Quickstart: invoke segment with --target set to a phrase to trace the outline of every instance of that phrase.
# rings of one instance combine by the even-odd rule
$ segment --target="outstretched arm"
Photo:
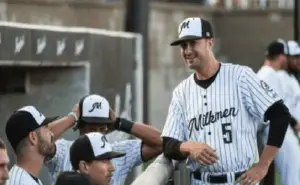
[[[162,153],[162,139],[161,139],[159,130],[156,129],[148,125],[141,123],[135,123],[123,118],[118,118],[116,119],[115,128],[118,130],[123,131],[132,135],[142,140],[143,141],[142,150],[142,158],[144,162],[148,161]]]

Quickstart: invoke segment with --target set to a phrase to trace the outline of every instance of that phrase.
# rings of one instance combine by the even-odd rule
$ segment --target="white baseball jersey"
[[[282,98],[283,98],[285,103],[289,109],[291,114],[296,120],[300,122],[300,87],[299,83],[294,75],[290,74],[287,72],[283,70],[281,70],[277,72],[280,81],[279,81],[281,85],[280,85],[282,93]]]
[[[115,168],[112,179],[111,185],[122,185],[124,184],[129,172],[136,166],[142,163],[141,150],[142,144],[141,140],[128,140],[124,141],[112,143],[112,147],[113,151],[121,152],[127,154],[123,157],[112,159],[112,162]],[[69,151],[73,141],[68,141],[64,139],[61,139],[56,142],[57,151],[55,156],[45,165],[49,168],[50,178],[51,184],[55,183],[58,176],[61,172],[68,171],[73,171],[72,166],[70,162],[70,158]]]
[[[182,141],[195,141],[207,144],[216,150],[219,159],[215,164],[207,166],[201,165],[195,161],[190,159],[188,161],[188,165],[192,172],[194,171],[207,172],[213,174],[223,174],[229,172],[239,172],[247,170],[252,164],[258,160],[257,138],[256,136],[258,123],[263,121],[264,115],[267,109],[273,104],[281,99],[263,82],[259,80],[253,70],[245,66],[221,63],[220,69],[212,84],[208,87],[204,88],[198,85],[195,80],[195,74],[191,75],[177,86],[174,90],[165,125],[162,134],[163,137],[170,137]],[[199,184],[201,181],[193,180],[193,184]]]
[[[27,172],[23,169],[19,167],[16,165],[14,165],[10,170],[9,174],[9,178],[7,182],[6,181],[6,185],[42,185],[42,183],[39,179],[32,176]]]

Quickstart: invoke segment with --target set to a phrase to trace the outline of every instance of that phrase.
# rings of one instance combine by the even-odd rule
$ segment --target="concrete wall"
[[[176,32],[178,23],[187,16],[201,16],[213,22],[216,34],[216,45],[215,50],[217,55],[221,60],[235,63],[246,64],[252,67],[256,70],[263,61],[264,48],[270,40],[280,37],[290,40],[293,36],[293,12],[289,10],[248,10],[240,11],[236,10],[228,11],[220,10],[216,10],[206,7],[191,6],[182,4],[161,4],[153,3],[151,6],[149,28],[149,33],[150,45],[149,49],[150,65],[150,81],[149,96],[150,94],[149,110],[150,122],[154,124],[157,128],[162,128],[173,88],[190,73],[184,66],[179,55],[178,48],[172,48],[167,44],[176,37]],[[82,26],[101,28],[112,30],[122,30],[125,10],[123,4],[112,4],[91,3],[87,0],[80,3],[72,3],[61,0],[48,1],[36,0],[19,0],[0,4],[0,19],[14,21],[44,24]]]

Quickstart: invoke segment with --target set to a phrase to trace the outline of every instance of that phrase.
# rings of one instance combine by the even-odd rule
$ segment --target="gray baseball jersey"
[[[212,84],[206,88],[197,85],[193,74],[178,85],[174,90],[165,125],[162,134],[163,137],[170,137],[182,141],[193,141],[205,143],[215,149],[219,158],[215,164],[207,166],[201,165],[196,161],[189,159],[187,163],[191,171],[198,171],[211,174],[221,174],[245,171],[254,163],[258,160],[257,138],[256,136],[258,123],[263,121],[265,112],[271,105],[280,100],[274,91],[265,83],[257,78],[256,74],[249,67],[238,65],[221,63],[220,69]],[[193,184],[199,184],[201,181],[192,180]]]
[[[126,153],[124,157],[112,159],[112,162],[115,168],[112,179],[111,185],[122,185],[124,184],[129,172],[136,166],[142,163],[141,150],[142,144],[141,140],[127,140],[125,141],[112,143],[112,147],[114,151]],[[70,160],[69,151],[73,141],[68,141],[64,139],[61,139],[56,142],[57,151],[55,156],[45,165],[49,168],[50,178],[51,184],[54,184],[58,176],[61,172],[68,171],[72,171],[72,166]]]
[[[10,170],[9,174],[9,178],[7,182],[6,181],[6,185],[42,185],[42,182],[38,179],[34,177],[33,177],[27,172],[23,169],[19,167],[16,165],[14,165]]]

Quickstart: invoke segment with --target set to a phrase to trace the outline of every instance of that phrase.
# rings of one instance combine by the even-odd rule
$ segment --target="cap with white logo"
[[[41,113],[33,106],[26,106],[16,111],[11,115],[6,124],[6,133],[8,140],[15,151],[17,146],[21,140],[28,136],[29,133],[37,129],[42,126],[47,125],[59,117],[55,116],[57,117],[51,117],[47,118]]]
[[[112,123],[112,121],[110,118],[110,107],[108,101],[103,97],[99,95],[93,94],[94,95],[89,95],[82,98],[79,103],[80,114],[78,119],[80,124],[80,122],[89,123],[104,123],[102,124]]]
[[[295,41],[293,40],[291,40],[287,42],[288,50],[288,55],[291,56],[300,56],[300,48],[299,44]]]
[[[204,38],[210,39],[208,38],[213,38],[213,33],[211,25],[208,21],[203,19],[199,17],[190,17],[181,22],[178,28],[178,40],[175,41],[170,44],[173,46],[178,45],[183,42],[185,41],[192,40],[196,40]]]
[[[100,133],[96,132],[92,132],[85,135],[80,136],[79,138],[74,141],[70,148],[70,159],[72,166],[74,170],[78,170],[80,161],[84,161],[89,162],[96,160],[100,160],[111,159],[121,157],[125,155],[125,153],[116,152],[112,150],[112,148],[111,144],[107,142],[105,136]]]

